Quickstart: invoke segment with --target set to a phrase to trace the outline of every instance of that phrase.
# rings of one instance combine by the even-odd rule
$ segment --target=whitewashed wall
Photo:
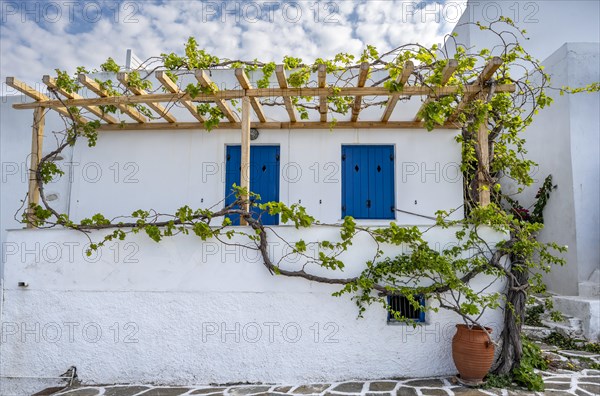
[[[1,243],[5,242],[7,229],[21,228],[19,209],[22,205],[28,190],[28,186],[31,146],[31,135],[33,120],[33,110],[16,110],[12,108],[12,104],[30,102],[31,100],[20,95],[13,95],[0,97],[0,157],[2,177],[0,187],[0,231]],[[65,177],[50,184],[47,188],[47,195],[52,201],[53,206],[63,212],[68,211],[70,169],[69,165],[61,167],[66,173]],[[48,112],[45,118],[46,122],[43,154],[47,154],[56,148],[56,138],[53,132],[61,132],[64,128],[64,124],[55,112]],[[63,151],[61,164],[67,164],[71,162],[72,149],[68,148]],[[2,277],[2,270],[4,262],[0,260],[0,280]]]
[[[209,207],[223,201],[225,194],[225,152],[227,144],[240,144],[240,132],[235,130],[195,131],[111,132],[101,133],[97,146],[91,149],[83,144],[76,146],[73,161],[77,166],[71,194],[71,216],[76,219],[90,216],[98,212],[113,216],[131,213],[133,210],[153,208],[164,213],[174,210],[184,204],[194,207]],[[391,144],[395,146],[396,208],[432,217],[436,210],[456,208],[462,204],[462,175],[460,171],[460,146],[454,141],[455,131],[442,130],[429,133],[418,130],[300,130],[284,131],[262,130],[258,139],[251,144],[280,144],[280,199],[287,204],[300,203],[321,222],[338,222],[341,218],[341,148],[343,144]],[[399,212],[396,220],[403,224],[424,224],[431,220]]]
[[[377,306],[369,308],[362,319],[357,319],[357,306],[346,297],[335,298],[330,295],[339,287],[269,275],[256,253],[232,247],[226,248],[214,241],[203,242],[194,236],[180,236],[157,243],[142,235],[107,246],[98,256],[86,257],[82,250],[88,239],[80,233],[61,230],[31,231],[9,231],[4,300],[1,376],[55,376],[75,364],[82,381],[93,383],[159,382],[168,384],[244,382],[297,382],[330,381],[339,379],[442,375],[455,373],[450,351],[454,327],[461,319],[444,311],[427,314],[427,323],[422,327],[386,324],[386,311]],[[372,253],[373,243],[362,237],[344,258],[347,264],[345,272],[335,274],[319,268],[306,268],[312,272],[337,277],[357,276]],[[278,227],[277,232],[291,241],[301,238],[311,241],[336,238],[337,228],[323,227],[299,232],[291,227]],[[453,242],[454,230],[433,229],[425,235],[437,250]],[[3,379],[3,395],[23,387],[27,380]],[[485,319],[499,334],[500,312],[489,312]],[[274,258],[283,254],[283,246],[272,239]],[[490,279],[476,278],[473,283],[477,289],[486,285]],[[298,268],[300,262],[290,258],[282,267]],[[499,236],[486,231],[488,241],[494,242]],[[402,248],[389,247],[390,256],[401,252]],[[28,288],[18,288],[18,282],[28,282]],[[488,291],[496,290],[503,285],[496,283]]]
[[[526,206],[534,202],[535,194],[546,176],[551,173],[558,188],[553,193],[545,212],[545,228],[540,235],[542,241],[552,241],[569,246],[569,251],[565,255],[567,266],[560,268],[556,267],[544,278],[551,292],[567,295],[580,295],[580,283],[587,281],[594,271],[600,271],[600,230],[598,226],[600,218],[599,136],[600,127],[597,110],[600,105],[600,94],[580,94],[573,96],[560,96],[556,90],[547,92],[556,100],[550,107],[541,111],[526,133],[528,156],[540,164],[532,173],[537,182],[517,199]],[[469,47],[489,48],[499,44],[491,33],[463,23],[480,21],[485,24],[494,20],[500,14],[513,19],[518,27],[527,31],[528,40],[521,39],[523,47],[536,58],[542,60],[547,72],[552,76],[551,86],[558,88],[565,86],[583,86],[600,80],[600,27],[597,16],[600,12],[600,1],[515,1],[469,0],[465,12],[453,32],[458,34],[457,41]]]
[[[561,96],[556,92],[550,92],[555,101],[549,108],[540,112],[537,118],[527,130],[524,136],[527,140],[527,147],[530,157],[540,165],[534,171],[535,184],[524,192],[522,202],[534,202],[534,196],[548,174],[552,174],[554,183],[558,186],[552,193],[545,213],[545,227],[540,234],[540,239],[547,242],[552,241],[568,246],[570,250],[566,253],[567,265],[563,267],[555,267],[551,274],[545,275],[550,291],[566,295],[579,295],[579,283],[587,281],[595,270],[600,270],[600,230],[598,225],[600,221],[600,138],[598,134],[600,127],[597,110],[600,106],[600,94],[582,94]],[[583,86],[600,80],[600,45],[592,43],[567,43],[559,48],[555,53],[543,62],[554,86]]]

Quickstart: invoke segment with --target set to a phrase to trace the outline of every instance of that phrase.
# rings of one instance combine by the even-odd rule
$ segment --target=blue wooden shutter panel
[[[280,150],[279,146],[251,146],[250,161],[250,188],[252,192],[261,196],[260,202],[279,201],[279,190]],[[231,187],[234,183],[240,186],[241,154],[241,147],[238,145],[227,146],[226,161],[226,205],[230,204],[235,201],[235,197],[232,193]],[[263,225],[277,225],[279,220],[279,216],[273,216],[263,213],[261,218]],[[239,215],[230,217],[234,225],[239,225]]]
[[[395,219],[394,198],[394,156],[393,145],[344,145],[342,149],[342,217],[349,215],[359,219]]]

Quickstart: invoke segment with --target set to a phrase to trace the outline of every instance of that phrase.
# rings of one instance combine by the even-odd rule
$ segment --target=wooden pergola
[[[223,90],[209,94],[201,93],[193,98],[177,86],[164,71],[156,71],[155,76],[167,93],[151,93],[128,85],[128,73],[120,72],[116,77],[127,89],[126,94],[115,96],[106,91],[95,80],[84,74],[79,74],[78,81],[97,97],[84,98],[76,93],[70,93],[59,87],[54,79],[47,75],[43,77],[43,83],[52,91],[61,96],[61,100],[53,99],[13,77],[6,78],[7,84],[35,101],[12,105],[16,109],[34,109],[28,199],[28,207],[39,202],[39,189],[36,176],[39,162],[42,157],[42,147],[46,109],[54,110],[63,116],[72,117],[67,108],[73,107],[86,110],[101,122],[100,131],[118,130],[127,131],[204,129],[205,118],[197,112],[195,102],[212,102],[222,111],[227,121],[221,122],[217,129],[241,129],[241,186],[250,190],[249,179],[250,165],[250,129],[329,129],[333,126],[327,119],[328,108],[327,97],[337,95],[354,97],[350,121],[335,122],[335,128],[356,128],[423,129],[425,125],[420,116],[421,110],[428,103],[449,95],[462,94],[458,106],[441,129],[456,129],[462,127],[455,121],[470,101],[490,95],[490,80],[503,61],[497,57],[489,60],[474,83],[464,86],[446,86],[458,66],[456,61],[450,60],[442,72],[442,80],[440,86],[433,87],[427,86],[406,85],[415,68],[411,61],[406,61],[402,73],[396,78],[396,82],[404,88],[399,92],[391,92],[387,87],[365,87],[370,68],[368,62],[360,65],[356,86],[335,88],[326,85],[326,65],[320,65],[317,72],[318,87],[293,88],[289,86],[283,65],[277,65],[275,72],[279,87],[269,88],[254,88],[242,68],[236,69],[234,73],[241,89]],[[490,202],[489,186],[484,175],[489,166],[488,149],[488,131],[484,122],[478,132],[478,142],[481,160],[479,166],[478,179],[480,204],[485,205]],[[424,96],[422,106],[411,121],[389,121],[400,97]],[[319,101],[320,121],[299,121],[292,101],[292,97],[316,97]],[[387,103],[379,121],[358,121],[363,104],[363,98],[368,96],[387,97]],[[268,121],[259,99],[282,97],[289,120],[281,122]],[[179,104],[190,112],[196,122],[179,122],[168,109],[169,105]],[[142,104],[152,109],[165,121],[151,122],[133,107],[134,104]],[[121,122],[97,107],[112,105],[132,121]],[[194,74],[200,85],[207,88],[213,86],[208,71],[196,70]],[[494,85],[493,93],[514,92],[516,88],[514,84]],[[234,99],[242,102],[241,120],[233,110],[229,102]],[[79,123],[86,123],[92,120],[77,115]],[[257,122],[251,122],[251,112],[256,114]]]

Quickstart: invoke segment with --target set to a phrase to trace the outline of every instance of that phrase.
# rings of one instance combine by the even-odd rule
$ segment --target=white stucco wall
[[[573,186],[577,240],[577,258],[579,277],[579,282],[587,281],[595,270],[600,271],[600,207],[600,116],[598,110],[600,106],[600,93],[593,94],[580,94],[569,97],[571,117],[570,116],[571,155],[573,159]],[[600,43],[590,44],[568,43],[566,47],[568,63],[568,86],[577,87],[600,81]]]
[[[0,156],[2,179],[0,185],[0,231],[1,243],[5,242],[7,229],[21,228],[19,209],[22,205],[28,191],[29,167],[29,161],[31,150],[31,138],[33,119],[33,112],[29,110],[22,110],[18,111],[12,108],[12,104],[30,102],[31,100],[20,95],[13,95],[0,97]],[[67,211],[69,199],[69,167],[62,167],[67,173],[63,179],[48,186],[47,195],[56,195],[56,200],[52,201],[53,206],[62,211]],[[64,124],[55,112],[47,112],[46,116],[43,154],[47,154],[56,148],[56,138],[53,132],[58,132],[64,130]],[[61,163],[70,163],[72,152],[70,147],[63,151]],[[3,261],[0,261],[0,279],[2,276]]]
[[[269,275],[255,252],[224,246],[214,241],[201,242],[196,236],[178,236],[158,244],[141,235],[110,245],[97,257],[87,258],[81,250],[88,241],[83,234],[65,230],[10,231],[4,292],[3,335],[0,376],[55,376],[75,364],[82,381],[93,383],[161,382],[171,384],[250,382],[302,382],[357,378],[376,378],[451,374],[455,372],[450,353],[450,341],[459,318],[444,311],[427,314],[427,324],[416,329],[402,325],[387,325],[385,311],[377,305],[369,308],[362,319],[358,319],[356,305],[346,297],[335,298],[330,295],[340,287]],[[372,254],[373,243],[367,237],[356,241],[351,252],[344,257],[347,266],[343,273],[334,274],[323,269],[306,267],[308,271],[339,277],[356,276]],[[302,238],[311,241],[336,238],[337,228],[321,227],[300,232],[291,227],[278,227],[277,233],[292,241]],[[454,230],[431,229],[426,235],[438,250],[453,242]],[[21,387],[28,381],[4,379],[3,395]],[[500,312],[488,312],[484,321],[498,330],[502,318]],[[274,258],[282,254],[284,247],[272,239]],[[474,288],[482,288],[490,280],[480,277],[473,281]],[[301,262],[290,258],[282,267],[297,269]],[[389,246],[389,255],[400,253],[402,248]],[[499,236],[486,231],[487,240],[494,242]],[[18,282],[28,282],[28,288],[18,288]],[[497,282],[488,291],[503,287]]]
[[[222,201],[225,195],[225,152],[227,144],[240,144],[240,132],[235,130],[201,131],[167,131],[142,132],[107,132],[101,134],[96,147],[90,149],[84,144],[76,145],[73,162],[79,165],[75,171],[71,200],[71,216],[76,220],[99,212],[112,217],[130,213],[134,210],[153,208],[164,213],[186,204],[192,207],[210,207]],[[251,144],[280,144],[280,200],[289,204],[300,203],[321,222],[338,222],[341,218],[341,148],[343,144],[394,144],[395,150],[396,208],[432,217],[436,210],[457,208],[462,204],[462,176],[460,172],[460,148],[454,140],[455,131],[385,130],[302,130],[282,131],[262,130],[258,139]],[[424,224],[432,221],[404,213],[398,213],[396,220],[403,224]]]
[[[572,96],[559,96],[558,92],[549,90],[548,94],[555,100],[552,106],[540,112],[533,124],[526,130],[528,156],[540,165],[532,173],[537,182],[517,198],[526,206],[534,201],[534,196],[546,176],[551,173],[559,189],[555,190],[545,211],[545,227],[539,236],[542,241],[552,241],[569,246],[569,252],[564,255],[568,263],[564,268],[555,267],[552,273],[544,276],[550,291],[566,295],[579,295],[579,283],[586,281],[595,270],[600,268],[600,222],[599,137],[600,123],[597,109],[600,105],[598,94],[580,94]],[[600,26],[597,19],[600,14],[600,3],[596,1],[518,1],[502,2],[487,0],[469,1],[466,11],[454,30],[458,35],[457,41],[469,47],[488,48],[498,44],[491,33],[463,23],[480,21],[485,24],[491,22],[498,12],[514,20],[518,27],[527,31],[527,40],[521,39],[523,47],[536,58],[542,60],[547,72],[552,76],[551,86],[558,88],[565,86],[578,87],[599,81]]]
[[[545,226],[539,237],[541,241],[548,242],[554,241],[570,248],[564,256],[568,263],[563,267],[555,267],[551,273],[543,275],[550,291],[565,295],[579,295],[579,283],[586,281],[595,269],[600,269],[600,248],[597,243],[600,238],[599,206],[600,198],[600,142],[598,134],[600,123],[597,109],[600,105],[600,93],[560,96],[556,90],[548,90],[555,103],[541,111],[523,135],[527,142],[528,156],[539,164],[532,173],[536,182],[519,196],[520,202],[525,205],[533,203],[538,190],[547,175],[552,174],[554,183],[558,186],[552,193],[544,214]],[[566,43],[543,62],[546,72],[551,75],[552,85],[556,87],[568,86],[575,87],[583,86],[600,80],[600,45],[588,43]]]

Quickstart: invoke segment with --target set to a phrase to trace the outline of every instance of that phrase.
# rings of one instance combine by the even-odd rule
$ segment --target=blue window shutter
[[[234,183],[238,186],[240,186],[241,156],[241,150],[240,146],[227,146],[226,151],[226,171],[225,206],[229,205],[235,201],[236,197],[232,188]],[[233,215],[229,217],[234,225],[239,225],[240,223],[239,215]]]
[[[279,201],[280,150],[279,146],[251,146],[250,159],[250,190],[254,193],[260,195],[261,199],[256,203],[274,201]],[[231,187],[233,183],[240,185],[241,149],[239,145],[227,146],[226,155],[226,205],[230,204],[235,201],[235,195],[227,196],[232,192]],[[263,225],[277,225],[279,221],[279,217],[263,213],[261,219]],[[230,217],[234,225],[239,225],[239,215]]]
[[[395,219],[394,205],[395,200],[394,181],[394,148],[390,145],[343,145],[342,150],[342,217],[349,215],[359,219]]]

